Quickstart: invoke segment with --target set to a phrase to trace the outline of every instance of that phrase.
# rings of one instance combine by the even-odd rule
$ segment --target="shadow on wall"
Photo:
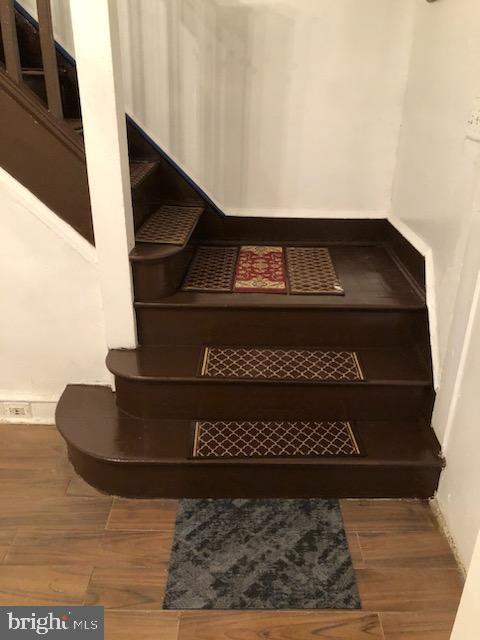
[[[246,4],[239,0],[165,0],[161,2],[146,0],[121,0],[120,27],[125,35],[121,42],[129,42],[130,56],[124,55],[124,63],[131,69],[124,69],[131,101],[130,109],[173,157],[186,168],[195,167],[196,179],[221,202],[227,202],[232,207],[246,206],[245,196],[250,190],[249,177],[258,174],[264,162],[262,155],[268,152],[269,175],[278,177],[284,174],[284,136],[278,134],[285,128],[286,97],[289,81],[289,61],[294,19],[287,10]],[[267,186],[269,200],[274,206],[282,185],[279,179]],[[268,42],[281,42],[281,47],[268,49]],[[264,101],[267,96],[274,107],[266,111]],[[260,68],[255,66],[254,59],[266,61]],[[156,64],[150,64],[153,51]],[[152,113],[151,104],[160,107]]]
[[[389,2],[382,0],[148,0],[115,0],[119,23],[126,111],[227,212],[244,214],[283,215],[385,216],[389,207],[414,20],[416,0]],[[52,0],[56,36],[71,52],[71,31],[67,0]],[[34,5],[34,0],[23,0],[25,5]]]

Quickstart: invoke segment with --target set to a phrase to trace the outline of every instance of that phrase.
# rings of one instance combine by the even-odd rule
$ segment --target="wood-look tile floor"
[[[67,460],[64,444],[54,427],[0,425],[0,605],[31,604],[96,604],[105,606],[106,638],[121,640],[245,640],[265,638],[272,640],[368,639],[393,640],[448,640],[462,589],[462,579],[447,542],[438,528],[427,503],[420,501],[342,501],[342,508],[363,607],[361,611],[175,612],[161,610],[176,511],[176,501],[158,500],[136,501],[109,497],[98,493],[77,477]]]

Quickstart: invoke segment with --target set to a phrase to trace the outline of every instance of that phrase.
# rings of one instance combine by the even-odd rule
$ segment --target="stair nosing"
[[[112,369],[108,369],[112,374],[119,378],[139,383],[146,382],[156,383],[191,384],[224,385],[235,385],[282,386],[315,386],[364,387],[432,387],[431,381],[426,379],[422,379],[414,380],[408,379],[389,380],[385,379],[355,380],[347,380],[339,381],[335,380],[309,379],[285,379],[245,378],[233,378],[193,376],[183,376],[185,377],[173,376],[135,375],[125,374]]]
[[[112,464],[170,466],[176,465],[197,467],[214,466],[233,466],[237,467],[260,466],[272,467],[281,466],[299,467],[312,466],[323,467],[350,467],[391,468],[399,467],[410,468],[420,468],[443,469],[442,459],[420,460],[389,460],[370,458],[366,456],[360,459],[352,456],[345,457],[325,456],[298,458],[283,458],[217,459],[194,460],[186,457],[156,458],[148,458],[132,457],[131,459],[118,457],[102,456],[73,444],[76,449],[85,455],[105,463]]]
[[[121,379],[138,383],[144,382],[161,384],[194,385],[232,385],[269,387],[273,386],[358,387],[432,387],[432,379],[429,371],[418,358],[418,354],[411,347],[407,348],[412,352],[413,361],[418,369],[415,376],[407,377],[382,377],[370,375],[362,364],[363,378],[357,379],[285,378],[202,376],[199,370],[199,364],[207,347],[215,347],[231,349],[251,348],[256,349],[291,349],[295,351],[354,352],[361,364],[367,353],[392,352],[399,351],[399,347],[374,347],[358,348],[335,345],[309,346],[311,345],[293,346],[287,344],[275,345],[238,345],[205,344],[201,345],[175,345],[175,349],[192,353],[192,360],[183,373],[157,372],[154,361],[152,367],[144,372],[137,370],[137,356],[143,352],[150,354],[150,358],[172,357],[171,350],[172,345],[140,347],[136,350],[111,350],[107,357],[106,366],[113,375]]]
[[[359,303],[337,304],[329,301],[323,304],[317,299],[321,298],[326,299],[329,295],[312,295],[311,298],[315,298],[315,302],[310,303],[298,302],[293,299],[301,296],[293,295],[285,295],[291,302],[279,300],[280,296],[276,296],[272,304],[256,302],[250,298],[245,304],[211,303],[202,303],[201,299],[202,293],[198,291],[195,295],[196,299],[188,302],[175,302],[167,297],[153,301],[134,300],[135,308],[170,309],[182,309],[189,310],[193,308],[206,309],[221,309],[244,310],[269,309],[273,310],[280,309],[291,309],[295,310],[302,309],[314,311],[350,311],[354,310],[399,312],[424,312],[428,310],[426,303],[415,305],[371,305]],[[245,296],[255,296],[264,294],[250,294],[238,293],[228,295]],[[142,260],[134,260],[139,262]]]

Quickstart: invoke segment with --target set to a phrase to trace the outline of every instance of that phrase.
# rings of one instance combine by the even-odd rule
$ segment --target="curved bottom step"
[[[432,429],[413,422],[355,421],[353,425],[364,455],[346,456],[243,458],[192,458],[195,420],[145,420],[129,417],[117,409],[114,392],[104,387],[72,385],[65,390],[57,408],[57,427],[67,443],[70,460],[81,477],[99,490],[120,496],[145,498],[156,497],[172,498],[183,497],[329,497],[372,498],[429,498],[435,493],[442,465],[439,446]]]

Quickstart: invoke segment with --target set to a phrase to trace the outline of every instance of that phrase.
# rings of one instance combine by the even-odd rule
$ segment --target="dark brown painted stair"
[[[116,378],[116,394],[107,388],[73,385],[66,388],[57,409],[57,425],[66,441],[72,463],[83,478],[101,490],[124,496],[353,497],[428,497],[434,495],[443,463],[430,420],[434,397],[423,259],[386,220],[299,220],[225,217],[205,194],[127,117],[127,127],[136,246],[131,253],[139,345],[135,351],[111,351],[106,362]],[[3,117],[1,155],[2,165],[87,238],[93,241],[86,175],[82,125],[75,64],[58,46],[53,52],[61,97],[60,118],[47,111],[48,64],[44,71],[37,29],[30,18],[16,12],[19,48],[16,81],[0,67],[0,99]],[[327,247],[345,295],[304,295],[182,291],[182,283],[198,246],[238,247],[245,244],[303,247]],[[358,439],[362,455],[296,457],[192,458],[195,421],[348,421]],[[201,374],[205,347],[244,347],[356,353],[362,374],[341,379],[316,372],[313,377],[268,378],[260,361],[257,377]],[[145,229],[173,213],[186,235],[154,242]],[[0,47],[0,63],[5,62],[4,47]]]
[[[418,258],[390,229],[373,221],[370,242],[365,242],[366,226],[362,223],[359,243],[355,241],[358,222],[307,222],[309,243],[328,244],[346,295],[342,296],[305,296],[182,292],[180,288],[186,265],[168,282],[173,294],[161,297],[156,282],[136,276],[136,307],[141,348],[111,351],[106,362],[116,378],[116,395],[105,389],[69,386],[58,410],[59,426],[69,445],[70,457],[83,477],[102,490],[129,496],[267,496],[428,497],[434,494],[443,463],[434,433],[429,426],[434,395],[428,340],[428,322]],[[348,420],[354,427],[362,446],[363,456],[296,458],[192,459],[194,422],[200,420]],[[199,375],[205,345],[267,346],[356,351],[365,379],[361,381],[206,378]],[[141,261],[164,260],[187,251],[190,260],[197,242],[235,242],[234,234],[246,238],[245,220],[238,220],[237,227],[226,239],[220,231],[211,230],[213,238],[202,237],[202,222],[211,215],[207,209],[190,241],[185,246],[137,244],[131,258],[135,269]],[[254,222],[270,232],[262,240],[289,244],[286,224],[272,220]]]
[[[228,234],[213,223],[208,204],[191,238],[183,246],[139,243],[132,253],[140,347],[134,350],[112,350],[106,361],[116,380],[116,394],[104,389],[74,386],[67,388],[58,410],[58,425],[68,444],[71,459],[82,476],[100,489],[126,496],[266,496],[431,497],[435,491],[443,463],[438,443],[429,425],[434,397],[428,333],[428,318],[422,286],[422,264],[409,246],[381,221],[371,223],[368,243],[368,224],[352,222],[300,221],[299,226],[310,240],[302,243],[296,234],[297,222],[289,221],[293,239],[289,242],[286,221],[252,221],[252,227],[263,226],[262,244],[328,245],[346,295],[283,295],[182,292],[181,284],[196,245],[250,242],[245,220],[227,221]],[[192,459],[194,425],[196,420],[250,421],[349,421],[358,436],[363,455],[284,458]],[[205,347],[225,346],[356,352],[364,379],[269,379],[201,376]],[[179,267],[147,276],[136,269],[138,265],[169,264],[170,256],[184,256]],[[171,293],[161,295],[165,285]]]
[[[394,419],[390,421],[356,421],[355,426],[360,440],[368,455],[364,457],[334,457],[294,459],[259,459],[213,460],[191,459],[193,433],[191,420],[144,420],[127,416],[117,408],[114,394],[106,388],[71,385],[66,389],[57,409],[57,424],[68,445],[70,458],[78,472],[90,483],[106,492],[131,497],[223,497],[269,497],[273,496],[296,497],[429,497],[438,479],[442,466],[438,445],[432,431],[419,422]]]
[[[429,418],[433,398],[428,372],[413,349],[400,348],[366,349],[357,350],[365,377],[363,381],[308,380],[207,378],[198,375],[203,355],[202,347],[167,346],[163,347],[142,347],[132,351],[111,351],[107,359],[107,365],[116,378],[117,402],[120,408],[131,415],[147,418],[203,418],[224,420],[245,419],[358,419],[387,420],[393,416],[403,419]]]

